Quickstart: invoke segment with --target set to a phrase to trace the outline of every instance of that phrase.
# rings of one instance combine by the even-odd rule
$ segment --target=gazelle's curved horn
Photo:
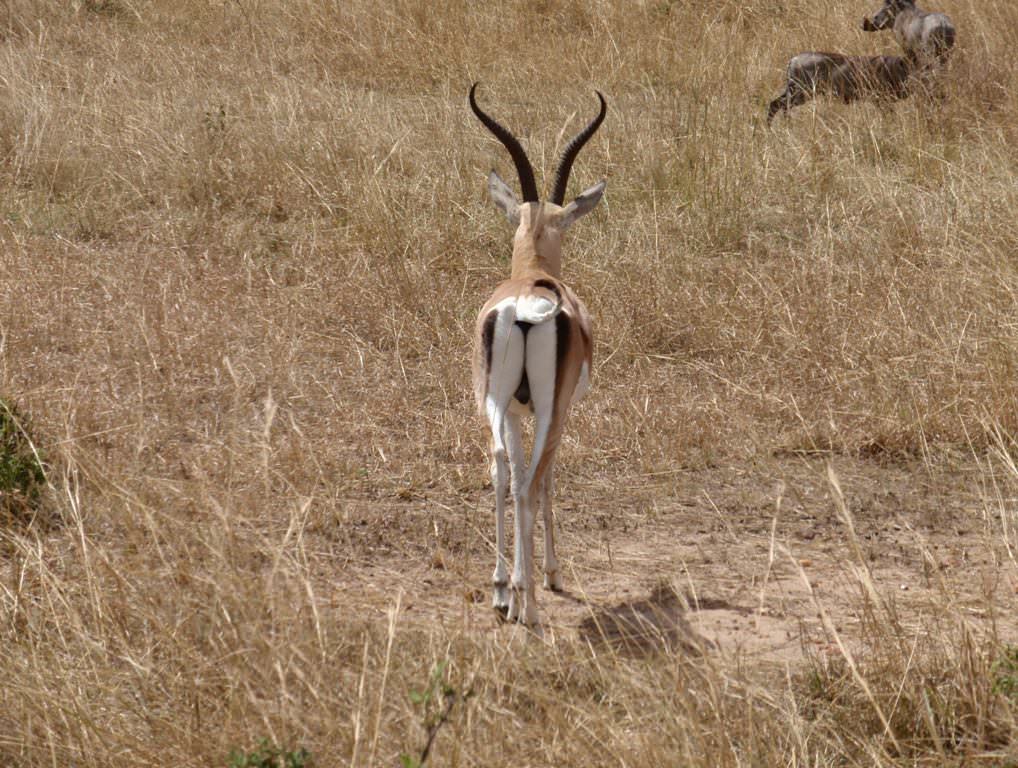
[[[606,102],[604,97],[599,91],[595,91],[600,101],[600,112],[587,126],[584,130],[575,136],[564,149],[557,170],[553,190],[550,201],[561,206],[564,199],[573,162],[581,149],[598,129],[606,114]]]
[[[511,132],[480,109],[475,98],[475,93],[478,83],[474,82],[469,93],[469,103],[472,110],[477,117],[496,137],[505,147],[513,159],[519,178],[524,202],[538,202],[539,199],[533,169],[521,145]]]

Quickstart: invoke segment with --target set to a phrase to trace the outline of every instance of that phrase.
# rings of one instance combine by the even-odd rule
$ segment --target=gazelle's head
[[[476,82],[469,93],[469,103],[475,115],[499,140],[509,152],[514,162],[520,182],[523,200],[519,201],[512,189],[492,170],[489,176],[488,188],[493,201],[516,229],[514,240],[514,272],[518,261],[529,260],[539,261],[542,268],[557,276],[560,268],[562,234],[577,220],[595,208],[602,197],[607,182],[602,181],[586,190],[568,204],[563,204],[572,164],[581,149],[598,129],[606,114],[606,103],[602,93],[596,92],[600,102],[600,112],[564,149],[557,169],[552,193],[548,201],[540,202],[532,167],[520,143],[511,132],[480,109],[475,98]]]
[[[899,13],[905,10],[914,8],[915,4],[914,0],[884,0],[883,6],[876,14],[871,17],[864,17],[861,28],[865,31],[876,31],[886,29],[892,27]]]

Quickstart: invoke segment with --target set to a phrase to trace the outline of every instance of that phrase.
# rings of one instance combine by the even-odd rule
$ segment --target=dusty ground
[[[791,457],[764,467],[734,466],[682,473],[678,493],[654,499],[621,486],[608,495],[612,509],[578,509],[569,503],[569,482],[561,484],[558,550],[567,579],[563,593],[540,592],[545,642],[577,635],[629,646],[631,650],[677,641],[695,650],[770,662],[799,662],[810,649],[838,653],[836,634],[850,647],[858,638],[860,597],[865,581],[853,557],[852,536],[834,501],[823,461]],[[985,489],[980,489],[978,467],[944,470],[863,459],[839,459],[832,463],[847,499],[856,538],[877,594],[897,611],[904,625],[920,626],[923,613],[944,611],[944,594],[972,603],[968,613],[976,624],[996,620],[1003,640],[1018,640],[1018,623],[1005,616],[989,616],[982,607],[990,596],[1004,615],[1017,603],[1018,573],[1001,548],[998,519],[985,516]],[[470,500],[469,531],[455,553],[435,526],[430,557],[384,554],[367,544],[339,569],[336,600],[348,610],[384,619],[397,601],[407,623],[467,623],[479,632],[513,633],[515,629],[501,626],[489,606],[488,576],[492,565],[490,492]],[[440,502],[424,501],[362,512],[364,525],[380,531],[398,530],[414,521],[424,527]],[[544,541],[538,528],[537,553]],[[820,608],[830,617],[826,628]]]

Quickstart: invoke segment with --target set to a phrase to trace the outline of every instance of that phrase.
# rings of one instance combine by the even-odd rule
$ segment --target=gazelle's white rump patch
[[[487,396],[485,400],[485,411],[492,429],[493,447],[496,453],[504,452],[503,430],[505,415],[515,390],[519,385],[523,374],[525,347],[525,341],[521,330],[514,322],[514,313],[501,311],[496,317],[490,353],[490,366],[487,372]]]

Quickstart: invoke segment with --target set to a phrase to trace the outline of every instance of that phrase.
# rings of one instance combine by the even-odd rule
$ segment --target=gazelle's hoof
[[[562,592],[563,590],[562,578],[559,572],[555,571],[556,572],[546,572],[544,576],[544,588],[553,592]]]
[[[508,615],[510,602],[508,586],[505,584],[495,584],[493,591],[493,595],[492,606],[500,620],[505,620]]]
[[[520,591],[515,590],[511,590],[507,620],[513,622],[529,627],[536,627],[539,623],[538,614],[534,599],[525,599]]]

